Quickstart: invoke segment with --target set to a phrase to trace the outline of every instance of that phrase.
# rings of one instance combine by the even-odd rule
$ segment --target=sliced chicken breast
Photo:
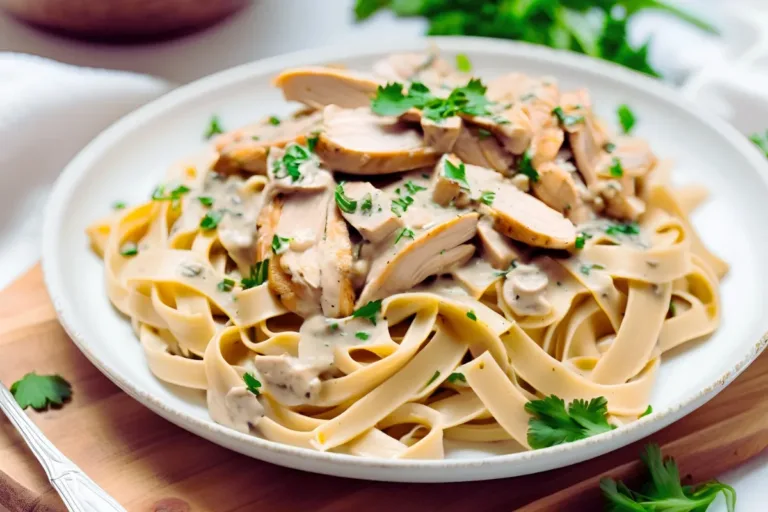
[[[332,318],[346,317],[352,314],[354,308],[355,294],[352,283],[353,267],[352,246],[347,225],[334,201],[329,201],[325,232],[325,236],[319,244],[322,261],[320,272],[321,286],[321,305],[324,317]]]
[[[349,108],[368,107],[378,88],[381,83],[371,76],[357,72],[326,67],[304,67],[286,70],[277,76],[273,81],[274,85],[281,89],[286,100],[299,102],[315,109],[321,109],[328,105],[336,105],[343,108]]]
[[[343,218],[358,231],[365,240],[374,243],[380,242],[387,238],[397,229],[403,226],[402,220],[392,212],[392,203],[385,193],[378,189],[368,182],[348,182],[343,185],[344,194],[350,199],[356,202],[356,207],[354,211],[342,211]]]
[[[514,156],[504,149],[497,138],[488,133],[481,132],[479,128],[465,125],[462,128],[452,150],[463,162],[492,169],[504,174],[508,174],[513,166],[515,161]]]
[[[583,193],[577,184],[574,174],[555,162],[548,162],[538,167],[539,180],[532,183],[532,188],[535,195],[537,197],[551,208],[562,214],[576,224],[589,220],[593,215],[591,210],[581,196],[586,189],[582,183]]]
[[[483,252],[483,259],[487,260],[493,267],[500,270],[504,270],[508,269],[512,262],[520,258],[521,253],[511,240],[497,231],[493,227],[493,220],[489,217],[483,217],[479,222],[477,226],[477,234],[480,241]]]

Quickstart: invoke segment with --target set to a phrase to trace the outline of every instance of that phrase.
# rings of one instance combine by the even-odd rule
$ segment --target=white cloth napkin
[[[121,116],[161,94],[171,87],[167,82],[145,75],[70,66],[36,56],[13,53],[0,53],[0,192],[0,290],[40,258],[40,238],[42,213],[51,185],[68,161],[98,133]]]

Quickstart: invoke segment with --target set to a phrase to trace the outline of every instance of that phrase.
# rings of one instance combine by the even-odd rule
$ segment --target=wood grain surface
[[[178,428],[154,414],[118,389],[87,361],[61,329],[43,284],[38,266],[0,294],[0,380],[8,386],[27,372],[59,373],[72,383],[74,392],[71,404],[44,413],[28,412],[51,441],[130,511],[378,511],[438,510],[442,512],[490,510],[602,510],[598,486],[599,477],[607,475],[631,481],[643,472],[637,456],[646,442],[658,442],[665,454],[677,457],[686,482],[696,482],[714,477],[768,448],[768,356],[765,354],[749,367],[737,380],[705,406],[669,427],[646,439],[599,458],[551,472],[497,481],[458,484],[390,484],[391,483],[366,482],[310,474],[267,464],[229,451]],[[18,499],[38,500],[51,506],[53,492],[43,472],[19,436],[4,417],[0,421],[0,510],[48,510],[30,506],[19,508]],[[11,480],[28,494],[18,498],[14,506],[8,498]]]

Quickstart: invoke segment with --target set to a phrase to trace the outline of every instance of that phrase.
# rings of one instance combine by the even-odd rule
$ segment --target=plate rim
[[[443,482],[484,480],[531,473],[562,467],[613,451],[654,433],[693,411],[711,399],[737,377],[768,346],[768,333],[764,334],[738,362],[710,383],[666,409],[657,411],[621,428],[582,440],[542,449],[477,459],[418,460],[366,458],[345,454],[316,451],[270,441],[257,436],[238,432],[207,419],[201,419],[177,409],[136,386],[106,361],[99,359],[88,347],[88,340],[78,332],[82,318],[68,302],[57,263],[58,227],[64,220],[60,212],[66,208],[96,158],[119,143],[125,133],[147,121],[167,115],[169,110],[199,95],[257,76],[268,76],[287,66],[317,61],[330,61],[427,47],[432,44],[447,52],[507,53],[596,74],[635,90],[642,88],[643,92],[685,111],[706,125],[740,152],[768,188],[768,162],[736,129],[723,120],[702,110],[678,92],[659,81],[609,62],[570,52],[519,42],[478,37],[446,36],[412,38],[393,43],[368,41],[354,45],[333,45],[283,54],[226,69],[174,89],[117,120],[88,143],[65,167],[55,182],[45,208],[42,241],[42,265],[44,281],[60,323],[76,346],[96,368],[125,392],[157,414],[190,432],[245,455],[302,470],[301,463],[292,464],[291,460],[312,459],[313,472],[356,477],[371,480]],[[425,474],[413,479],[413,473],[390,473],[402,469],[418,470],[439,469],[446,471],[445,478],[432,478]],[[538,463],[537,469],[518,471],[513,469],[534,462]],[[475,471],[483,467],[484,474],[464,474],[464,470]],[[390,470],[389,476],[375,475],[376,470]],[[366,468],[364,475],[356,472]],[[327,462],[328,467],[316,467]]]

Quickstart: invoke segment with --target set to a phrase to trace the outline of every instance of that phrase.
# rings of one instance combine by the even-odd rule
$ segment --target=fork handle
[[[0,407],[18,431],[43,467],[52,485],[58,492],[68,509],[72,512],[125,512],[124,508],[88,477],[71,461],[60,452],[42,433],[22,410],[6,387],[0,383]]]

